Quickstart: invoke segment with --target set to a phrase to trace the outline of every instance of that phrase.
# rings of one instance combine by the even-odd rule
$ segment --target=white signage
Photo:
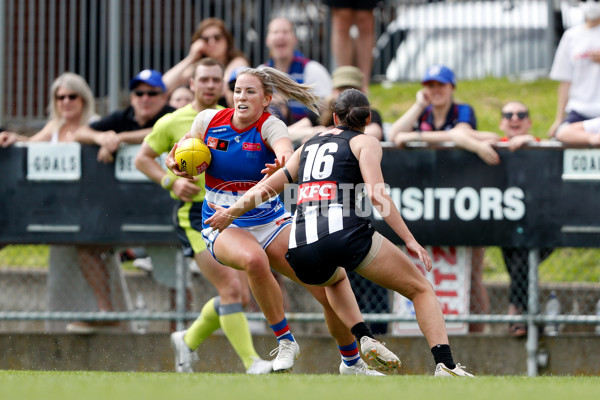
[[[81,179],[81,147],[79,143],[52,143],[42,142],[38,143],[34,142],[27,145],[27,179],[34,181],[75,181]]]
[[[600,149],[565,149],[563,155],[563,167],[562,180],[600,180]]]
[[[118,181],[133,182],[147,182],[151,180],[135,167],[135,158],[139,151],[142,145],[137,144],[133,145],[128,145],[120,147],[117,152],[115,158],[115,177]],[[158,163],[166,170],[165,161],[166,153],[156,158]]]
[[[434,246],[427,248],[433,262],[433,267],[431,271],[427,272],[416,256],[407,252],[411,259],[432,284],[436,295],[440,303],[444,315],[469,315],[470,293],[471,255],[467,247],[449,247]],[[398,293],[394,293],[393,314],[400,316],[415,317],[415,312],[413,302]],[[398,336],[416,336],[422,334],[416,322],[393,322],[391,326],[391,334]],[[446,323],[448,334],[468,334],[468,323],[459,322]]]

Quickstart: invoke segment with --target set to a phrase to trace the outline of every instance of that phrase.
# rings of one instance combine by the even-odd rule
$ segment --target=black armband
[[[285,165],[284,167],[283,165],[282,169],[285,174],[287,178],[289,183],[293,183],[293,180],[291,175]]]

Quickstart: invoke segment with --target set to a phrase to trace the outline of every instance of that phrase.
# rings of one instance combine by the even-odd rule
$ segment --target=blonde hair
[[[293,99],[300,102],[316,114],[319,115],[319,111],[318,107],[319,99],[313,92],[311,86],[298,83],[288,75],[276,69],[269,67],[262,67],[258,68],[246,68],[239,72],[238,77],[245,73],[256,77],[261,81],[265,94],[272,95],[276,92],[287,100]]]
[[[55,79],[51,86],[50,94],[49,111],[51,121],[59,128],[64,123],[63,119],[59,114],[56,96],[57,91],[61,87],[71,90],[79,95],[83,102],[83,108],[80,123],[83,125],[88,124],[91,118],[95,116],[95,101],[91,90],[85,79],[75,73],[65,72]]]

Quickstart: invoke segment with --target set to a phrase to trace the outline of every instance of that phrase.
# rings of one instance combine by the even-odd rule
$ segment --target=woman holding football
[[[293,147],[284,123],[266,111],[275,91],[284,98],[298,100],[316,112],[315,105],[318,101],[308,86],[299,84],[285,74],[272,68],[248,69],[240,72],[237,78],[233,96],[234,108],[222,110],[204,110],[195,119],[190,132],[183,138],[194,137],[202,139],[211,150],[212,161],[205,173],[206,195],[203,210],[203,220],[210,218],[218,207],[227,207],[263,179],[263,173],[279,168],[293,153]],[[271,271],[270,267],[301,284],[285,258],[291,225],[291,216],[285,209],[279,197],[274,197],[257,209],[240,216],[226,229],[216,230],[205,224],[203,235],[208,248],[218,261],[233,268],[246,270],[252,292],[278,340],[277,356],[273,364],[273,371],[290,371],[299,352],[299,348],[286,321],[281,290]],[[329,330],[339,346],[342,357],[340,368],[341,374],[355,374],[382,375],[368,368],[360,358],[355,337],[337,316],[329,304],[324,288],[303,284],[322,305]],[[372,357],[379,369],[386,370],[399,366],[399,359],[379,342],[361,332],[361,351],[368,357]],[[186,176],[177,170],[177,165],[173,157],[176,145],[166,159],[166,165],[179,176]]]

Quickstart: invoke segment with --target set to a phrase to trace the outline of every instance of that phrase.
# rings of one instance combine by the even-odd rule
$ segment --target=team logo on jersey
[[[242,149],[248,151],[259,151],[261,150],[261,146],[260,143],[254,143],[244,142],[242,145]]]
[[[297,205],[307,201],[311,201],[332,200],[336,198],[337,191],[337,187],[336,182],[330,181],[323,181],[319,182],[314,182],[304,183],[299,186],[298,191],[298,196]]]
[[[214,137],[209,137],[207,142],[207,146],[212,149],[223,151],[227,151],[228,150],[229,142],[228,140],[221,139]]]

